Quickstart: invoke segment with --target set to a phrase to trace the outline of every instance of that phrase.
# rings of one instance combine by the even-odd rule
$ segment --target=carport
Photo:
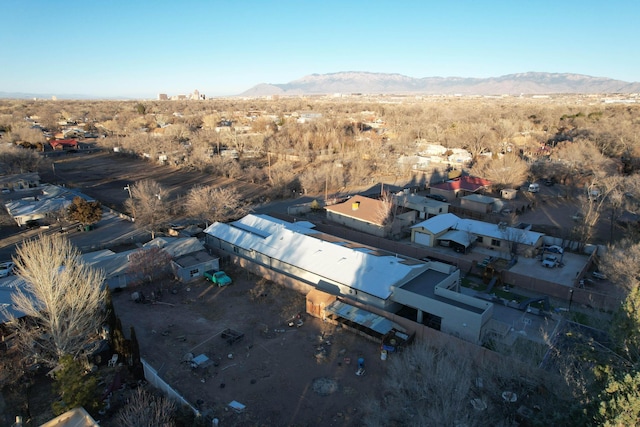
[[[452,230],[447,232],[442,236],[438,240],[441,246],[450,246],[457,252],[462,253],[467,253],[471,247],[472,239],[475,239],[475,236],[470,233],[466,231],[456,230]],[[447,242],[443,245],[442,242]]]
[[[393,329],[404,331],[404,329],[395,324],[388,319],[365,310],[350,305],[338,300],[336,300],[326,308],[327,315],[327,319],[346,326],[361,332],[380,341],[384,335],[385,335]]]

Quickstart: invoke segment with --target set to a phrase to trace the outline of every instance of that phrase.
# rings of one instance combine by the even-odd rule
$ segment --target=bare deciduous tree
[[[164,397],[158,397],[138,387],[133,393],[128,402],[118,413],[116,417],[119,425],[125,427],[172,427],[176,425],[174,419],[176,411],[176,406],[174,402]]]
[[[24,173],[37,171],[40,164],[42,164],[43,159],[39,154],[31,150],[22,149],[12,146],[3,145],[0,149],[0,166],[5,173],[10,174]]]
[[[10,315],[10,325],[17,330],[20,343],[27,352],[48,364],[54,366],[63,355],[67,354],[75,357],[80,354],[84,346],[98,331],[105,318],[104,303],[106,292],[104,286],[104,273],[94,269],[81,262],[78,251],[64,237],[57,235],[43,235],[38,240],[26,241],[17,249],[15,260],[17,274],[24,282],[24,287],[18,288],[12,298],[15,309],[26,316],[30,321],[24,322]]]
[[[374,215],[375,221],[380,225],[384,227],[389,225],[393,223],[394,217],[394,201],[392,195],[387,191],[383,191],[375,212]]]
[[[529,167],[526,162],[521,159],[516,155],[512,153],[496,156],[498,158],[480,158],[470,172],[474,175],[483,177],[491,181],[496,190],[506,188],[516,188],[520,186],[522,182],[526,180],[529,171]]]
[[[544,405],[544,414],[538,413],[537,420],[543,425],[565,425],[567,419],[566,408],[571,403],[560,377],[509,359],[508,370],[500,363],[498,354],[484,359],[478,353],[470,353],[449,338],[432,337],[428,342],[417,342],[402,352],[390,354],[386,376],[383,381],[382,400],[366,399],[363,423],[368,426],[387,426],[391,425],[430,426],[460,425],[473,426],[506,426],[512,424],[518,408],[522,403]],[[514,393],[519,404],[507,403],[508,398],[503,397],[504,392]],[[536,403],[531,398],[539,386],[547,395],[538,394]]]
[[[157,247],[152,247],[150,248],[142,248],[130,254],[128,270],[131,274],[139,276],[144,280],[150,283],[157,279],[166,275],[170,270],[170,266],[171,256],[161,248]]]
[[[136,183],[129,188],[131,197],[125,203],[126,208],[131,212],[136,224],[138,227],[148,229],[152,236],[152,239],[155,238],[155,233],[158,229],[169,217],[168,191],[154,180],[145,179]]]
[[[193,216],[206,222],[224,222],[244,216],[251,210],[249,205],[245,202],[240,194],[234,187],[219,188],[208,186],[197,186],[190,190],[186,198],[185,207],[188,215]]]

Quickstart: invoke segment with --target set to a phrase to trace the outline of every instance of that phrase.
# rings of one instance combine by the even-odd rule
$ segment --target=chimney
[[[352,203],[352,210],[354,211],[359,209],[360,202],[358,201]]]

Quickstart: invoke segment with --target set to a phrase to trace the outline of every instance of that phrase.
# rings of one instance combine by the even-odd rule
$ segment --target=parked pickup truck
[[[214,284],[220,287],[226,286],[231,284],[232,282],[231,278],[222,270],[217,271],[212,270],[204,272],[203,276]]]

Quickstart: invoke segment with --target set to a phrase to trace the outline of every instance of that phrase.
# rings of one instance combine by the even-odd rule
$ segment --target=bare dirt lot
[[[235,282],[230,286],[218,289],[202,279],[188,285],[166,284],[158,303],[135,303],[130,294],[138,289],[148,296],[159,289],[157,285],[124,290],[114,294],[114,306],[126,332],[134,325],[143,358],[153,366],[161,376],[204,414],[218,418],[222,425],[307,426],[327,425],[344,426],[361,425],[362,399],[379,392],[386,362],[381,360],[379,345],[360,336],[305,314],[305,300],[303,295],[239,270],[228,270]],[[207,366],[194,368],[187,362],[188,354],[196,356],[203,354],[209,359]],[[226,328],[244,334],[243,338],[231,344],[222,336]],[[234,400],[246,405],[246,410],[239,415],[226,406]],[[365,361],[366,375],[357,377],[357,360],[362,357]],[[301,312],[302,326],[288,326],[288,320],[295,318]]]
[[[44,168],[39,172],[43,182],[62,184],[80,189],[84,193],[100,201],[107,206],[120,210],[124,202],[129,195],[124,187],[144,179],[152,179],[159,183],[169,191],[172,198],[176,198],[184,194],[195,185],[211,185],[223,187],[234,185],[247,201],[265,195],[265,189],[261,186],[228,178],[224,178],[196,171],[187,171],[169,166],[156,164],[128,156],[106,151],[94,151],[92,152],[80,152],[52,158],[53,166]]]

